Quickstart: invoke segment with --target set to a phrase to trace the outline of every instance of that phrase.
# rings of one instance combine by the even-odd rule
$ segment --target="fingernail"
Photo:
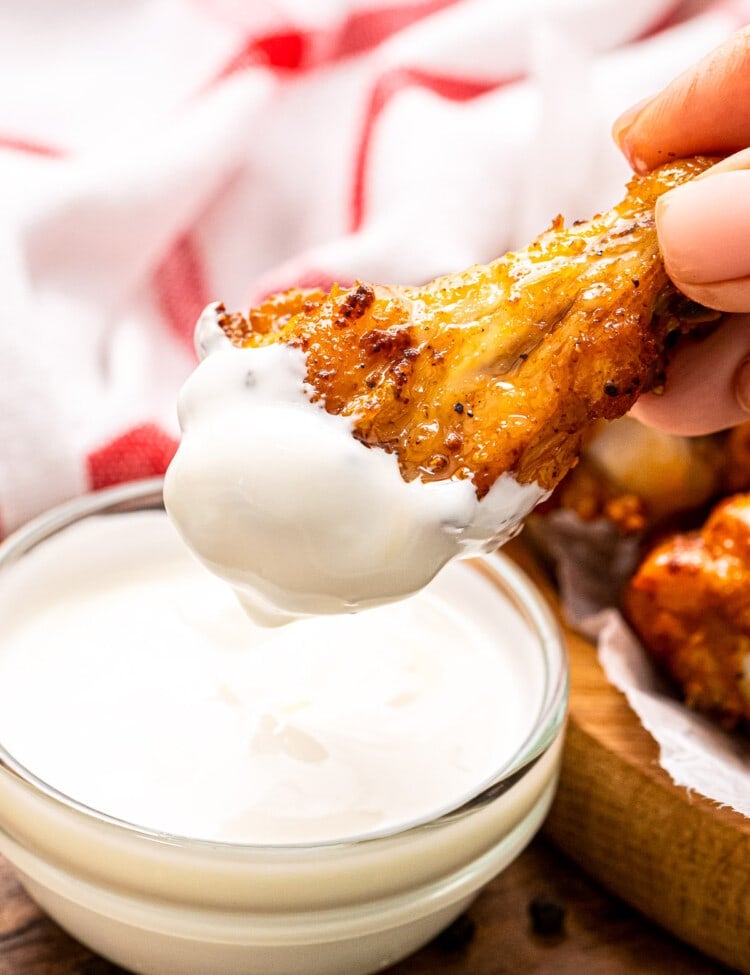
[[[739,366],[735,374],[734,383],[735,396],[738,403],[743,410],[750,414],[750,357],[747,357]]]
[[[628,135],[644,108],[652,101],[651,97],[641,100],[629,108],[617,118],[612,127],[612,136],[614,140],[632,164],[633,160],[631,159],[628,144]]]
[[[656,224],[663,256],[670,275],[679,284],[707,284],[743,278],[750,274],[750,170],[723,172],[679,186],[660,197],[656,207]]]

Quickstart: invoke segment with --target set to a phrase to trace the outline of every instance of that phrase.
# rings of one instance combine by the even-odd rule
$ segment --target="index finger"
[[[675,79],[661,92],[645,103],[622,116],[613,128],[613,136],[635,170],[645,172],[671,159],[700,154],[728,154],[750,145],[750,26],[738,32],[696,64]]]

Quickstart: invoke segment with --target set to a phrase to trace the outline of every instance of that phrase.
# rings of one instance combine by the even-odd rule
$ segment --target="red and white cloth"
[[[628,171],[609,139],[610,123],[624,107],[655,90],[750,19],[749,3],[733,0],[703,4],[658,0],[397,0],[131,0],[127,3],[43,0],[0,6],[0,272],[0,523],[6,532],[52,504],[84,491],[164,471],[176,444],[175,394],[195,362],[190,340],[201,306],[219,297],[234,307],[290,285],[361,279],[417,283],[444,271],[492,258],[543,229],[558,211],[573,220],[615,200]]]

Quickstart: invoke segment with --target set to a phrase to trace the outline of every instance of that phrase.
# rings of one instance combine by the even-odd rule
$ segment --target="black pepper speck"
[[[540,896],[533,899],[527,907],[533,933],[546,936],[562,934],[566,913],[564,905],[548,897]]]

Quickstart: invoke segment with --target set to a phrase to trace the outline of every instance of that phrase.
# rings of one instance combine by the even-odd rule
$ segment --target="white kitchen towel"
[[[626,106],[658,88],[750,19],[747,2],[688,3],[671,0],[336,0],[131,0],[127,3],[39,0],[0,6],[0,373],[0,522],[5,533],[47,507],[77,493],[164,471],[176,444],[175,394],[195,362],[190,336],[201,306],[217,298],[234,308],[291,285],[370,280],[419,283],[437,274],[496,256],[541,231],[558,211],[575,220],[615,201],[629,172],[608,136],[611,122]]]

